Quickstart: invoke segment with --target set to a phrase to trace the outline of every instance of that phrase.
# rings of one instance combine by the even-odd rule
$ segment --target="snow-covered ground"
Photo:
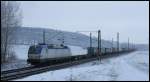
[[[14,69],[23,68],[29,66],[29,63],[28,65],[26,61],[28,56],[29,55],[27,55],[29,47],[28,45],[12,45],[13,47],[13,49],[17,58],[15,58],[17,59],[3,64],[1,64],[1,71],[4,71]]]
[[[14,47],[14,51],[18,59],[27,60],[28,56],[28,50],[30,45],[13,45]]]
[[[35,75],[30,76],[25,78],[16,80],[17,81],[53,81],[51,80],[58,81],[60,80],[65,81],[72,81],[70,80],[77,81],[113,81],[149,81],[149,51],[135,51],[137,52],[130,53],[126,55],[121,56],[114,58],[104,59],[100,64],[99,61],[94,61],[87,63],[75,66],[68,68],[52,71],[47,72]]]
[[[4,63],[6,64],[1,64],[1,71],[4,71],[14,69],[22,68],[30,66],[30,64],[27,64],[26,60],[22,60],[16,59],[18,60],[14,60],[10,62]]]

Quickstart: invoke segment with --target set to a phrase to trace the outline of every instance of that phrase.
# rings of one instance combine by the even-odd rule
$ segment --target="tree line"
[[[12,50],[12,46],[8,44],[10,42],[15,39],[15,32],[17,29],[17,28],[21,27],[21,22],[22,16],[21,12],[20,5],[18,2],[14,1],[1,1],[1,63],[7,62],[10,59],[8,58],[12,58],[14,55],[12,51],[10,50]]]

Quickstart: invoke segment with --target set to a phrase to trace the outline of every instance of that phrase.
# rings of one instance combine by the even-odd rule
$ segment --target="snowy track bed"
[[[16,61],[12,61],[1,65],[1,71],[5,71],[9,70],[22,68],[30,66],[30,64],[27,64],[26,60],[14,60]]]

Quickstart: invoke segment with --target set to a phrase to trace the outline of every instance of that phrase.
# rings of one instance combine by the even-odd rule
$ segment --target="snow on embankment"
[[[1,65],[1,71],[5,71],[14,69],[23,68],[29,66],[29,64],[27,64],[26,60],[13,60],[13,61],[2,64]]]
[[[28,50],[30,45],[13,45],[14,47],[14,51],[18,59],[25,60],[27,60],[28,56]]]
[[[14,51],[17,58],[16,60],[13,60],[9,62],[2,64],[1,65],[1,71],[4,71],[14,69],[23,68],[29,66],[29,64],[27,64],[26,59],[27,61],[28,53],[29,45],[12,45],[13,47],[13,51]]]
[[[120,59],[121,60],[117,62],[121,63],[117,66],[119,66],[118,71],[117,69],[118,75],[117,80],[122,81],[122,80],[137,81],[148,81],[149,77],[149,61],[148,63],[149,59],[149,55],[146,53],[149,51],[143,51],[145,52],[141,51],[137,51],[132,53],[131,53],[124,57]],[[141,62],[145,64],[145,66],[141,64]],[[146,68],[142,70],[141,69],[141,68]]]
[[[130,60],[128,60],[128,63],[134,67],[140,70],[141,71],[145,71],[143,72],[149,73],[149,51],[138,51],[134,53],[130,58]]]
[[[87,54],[87,50],[82,48],[83,47],[77,46],[73,46],[69,45],[69,47],[71,50],[71,52],[73,56],[76,55],[82,55]]]

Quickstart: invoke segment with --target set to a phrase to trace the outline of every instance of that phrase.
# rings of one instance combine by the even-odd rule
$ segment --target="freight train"
[[[28,57],[27,62],[31,64],[47,63],[52,63],[50,64],[56,63],[69,61],[76,60],[84,59],[85,58],[97,56],[98,52],[98,51],[97,47],[91,47],[87,48],[87,52],[88,50],[87,54],[77,55],[72,55],[70,48],[67,46],[62,45],[64,44],[59,45],[53,44],[37,44],[39,45],[34,45],[30,46],[28,53]],[[116,48],[101,48],[101,52],[100,52],[102,55],[110,53],[114,53],[118,52]],[[124,49],[120,49],[120,51],[125,51],[125,47]]]

